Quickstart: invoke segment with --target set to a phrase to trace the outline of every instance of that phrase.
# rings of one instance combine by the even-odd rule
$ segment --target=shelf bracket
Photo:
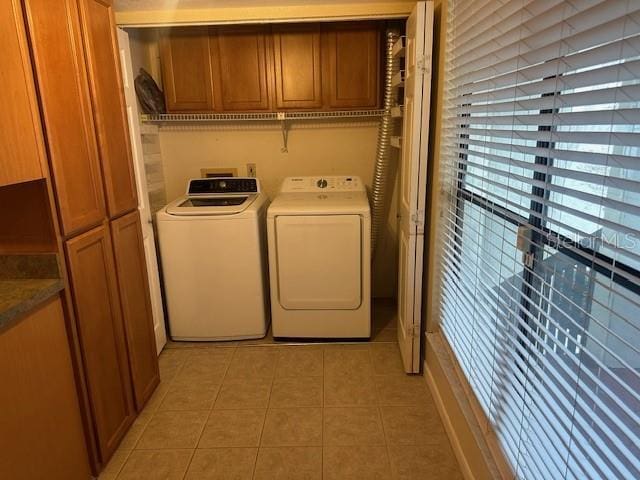
[[[286,119],[286,114],[283,112],[277,112],[277,120],[281,121],[281,126],[282,140],[283,144],[281,148],[281,153],[288,153],[288,143],[289,125]]]

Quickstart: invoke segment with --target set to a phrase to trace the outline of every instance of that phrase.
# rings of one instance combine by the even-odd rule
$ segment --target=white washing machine
[[[259,338],[266,336],[269,320],[265,221],[268,199],[261,193],[258,180],[254,178],[210,178],[190,180],[186,195],[170,203],[157,214],[158,233],[170,332],[173,340],[207,341]]]
[[[274,337],[319,338],[369,338],[371,333],[370,304],[371,289],[370,260],[370,231],[371,227],[370,208],[364,184],[359,177],[293,177],[285,179],[279,193],[268,208],[267,218],[272,324]]]

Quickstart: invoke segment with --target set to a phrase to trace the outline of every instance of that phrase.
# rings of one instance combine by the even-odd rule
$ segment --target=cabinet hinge
[[[416,67],[419,72],[424,75],[430,75],[431,73],[431,61],[432,63],[431,55],[425,55],[418,59],[416,63]]]
[[[419,325],[411,324],[413,325],[408,325],[406,328],[406,336],[412,338],[414,338],[419,337],[420,333],[420,325]]]
[[[417,210],[411,214],[411,221],[415,226],[419,228],[424,227],[424,210]]]

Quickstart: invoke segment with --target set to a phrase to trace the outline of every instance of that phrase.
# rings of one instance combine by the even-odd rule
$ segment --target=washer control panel
[[[359,176],[319,176],[317,177],[289,177],[284,180],[280,191],[284,193],[293,192],[316,192],[320,191],[329,192],[342,192],[365,191],[365,187]]]
[[[260,187],[257,179],[252,177],[219,177],[215,178],[211,178],[193,179],[189,181],[187,192],[187,196],[199,196],[201,195],[208,196],[220,194],[245,194],[260,193]]]

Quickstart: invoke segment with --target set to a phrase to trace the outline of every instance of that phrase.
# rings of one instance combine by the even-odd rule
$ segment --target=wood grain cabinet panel
[[[19,0],[0,0],[0,30],[3,34],[3,44],[0,50],[0,86],[0,103],[3,109],[0,119],[0,186],[42,178],[45,158],[39,114],[36,102],[34,83],[26,40],[21,4]]]
[[[375,22],[337,22],[328,24],[300,24],[265,26],[210,27],[208,35],[201,27],[187,27],[172,30],[161,39],[161,52],[166,101],[170,112],[206,111],[211,112],[251,112],[305,109],[344,110],[380,108],[381,61],[380,24]]]
[[[323,52],[324,66],[323,85],[325,89],[326,106],[331,109],[370,108],[378,107],[380,103],[380,36],[377,24],[370,22],[347,22],[326,25],[323,34]]]
[[[322,107],[320,36],[319,27],[311,25],[303,25],[287,26],[273,26],[273,37],[276,109],[300,109],[313,108],[318,109]]]
[[[77,6],[74,0],[24,0],[29,34],[48,146],[49,157],[63,231],[67,236],[87,229],[100,223],[105,215],[103,188],[91,108],[90,96],[86,73]]]
[[[264,27],[252,27],[212,28],[210,34],[212,49],[212,61],[215,81],[214,86],[219,97],[223,111],[257,111],[270,109],[269,88],[268,84],[270,78],[267,61],[266,33]]]
[[[215,110],[211,65],[211,58],[209,40],[209,32],[207,27],[186,27],[169,29],[163,32],[160,42],[161,60],[167,112],[203,112]]]
[[[21,319],[17,324],[0,333],[0,453],[0,478],[15,480],[47,479],[54,480],[87,480],[90,476],[85,440],[61,301],[59,297],[55,297]]]
[[[111,222],[111,229],[119,288],[133,384],[133,390],[136,407],[140,412],[160,381],[153,323],[153,316],[151,304],[139,212],[135,211]]]
[[[93,103],[94,118],[97,129],[99,148],[109,214],[112,218],[137,208],[137,198],[123,89],[119,54],[111,0],[79,0],[86,57]]]
[[[66,253],[75,313],[93,418],[101,461],[106,462],[117,447],[133,420],[133,408],[131,396],[131,384],[126,355],[126,348],[111,241],[107,225],[102,225],[66,242]]]

